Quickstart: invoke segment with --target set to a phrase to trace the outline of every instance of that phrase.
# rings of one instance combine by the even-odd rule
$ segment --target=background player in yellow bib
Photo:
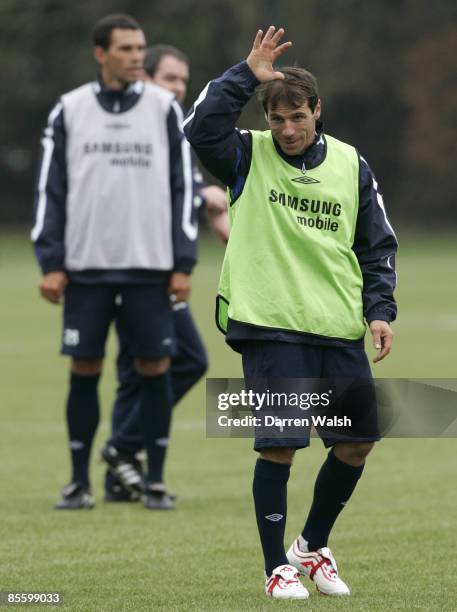
[[[369,326],[377,352],[375,363],[389,354],[393,335],[389,323],[396,318],[394,257],[397,246],[395,234],[386,216],[383,199],[371,169],[355,148],[323,133],[317,82],[310,72],[297,67],[277,70],[272,65],[292,44],[280,42],[284,32],[271,26],[265,34],[259,30],[248,58],[208,84],[194,104],[185,121],[185,134],[205,167],[229,187],[231,231],[220,281],[217,320],[230,346],[241,353],[246,380],[285,378],[343,378],[372,380],[364,347],[365,321]],[[261,454],[255,468],[253,490],[257,522],[265,561],[266,595],[279,598],[308,598],[308,592],[298,579],[298,574],[310,576],[319,591],[329,595],[349,595],[349,589],[339,576],[335,560],[326,543],[336,518],[349,499],[363,471],[365,459],[379,435],[375,418],[363,433],[344,442],[326,437],[323,442],[331,449],[317,477],[313,502],[302,532],[285,553],[284,538],[287,503],[287,483],[295,450],[309,445],[309,432],[304,431],[302,439],[256,437],[255,448]],[[266,132],[237,130],[234,124],[257,87],[269,128]]]

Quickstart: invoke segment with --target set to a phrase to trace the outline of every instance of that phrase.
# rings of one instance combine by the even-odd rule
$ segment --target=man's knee
[[[152,359],[137,358],[135,361],[135,367],[138,373],[143,376],[147,376],[152,377],[161,375],[167,372],[170,367],[170,357],[163,357],[161,358],[152,360]]]
[[[260,453],[261,458],[272,462],[291,465],[293,461],[293,459],[296,449],[294,448],[275,447],[271,448],[263,449]]]
[[[82,376],[93,376],[101,373],[103,363],[103,359],[75,359],[75,357],[72,361],[71,368],[72,373]]]
[[[337,443],[334,447],[334,452],[336,457],[345,463],[358,467],[364,463],[367,456],[371,451],[374,446],[375,442],[362,442],[358,443]]]

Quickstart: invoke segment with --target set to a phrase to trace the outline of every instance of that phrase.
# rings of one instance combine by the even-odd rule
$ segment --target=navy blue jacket
[[[34,241],[35,252],[43,274],[53,271],[64,271],[64,237],[66,214],[67,179],[66,160],[66,135],[63,106],[59,102],[51,112],[44,133],[47,138],[51,137],[53,142],[52,158],[46,161],[45,150],[43,145],[40,157],[34,203],[36,213],[38,208],[39,192],[45,190],[47,202],[41,233]],[[184,171],[181,144],[184,137],[175,109],[171,107],[167,118],[170,158],[170,182],[172,201],[172,209],[174,264],[174,271],[190,273],[196,261],[196,240],[190,241],[181,230],[182,211],[184,188]],[[170,273],[157,270],[132,269],[124,270],[98,270],[72,271],[69,275],[71,282],[94,283],[144,283],[165,281]],[[137,103],[141,95],[134,83],[123,90],[111,90],[106,88],[98,77],[97,99],[103,109],[114,114],[126,112]],[[42,166],[49,162],[49,168]]]
[[[215,176],[232,190],[233,201],[241,194],[249,171],[252,153],[252,137],[248,130],[238,130],[235,126],[243,108],[253,95],[259,82],[245,61],[227,70],[222,76],[210,82],[201,93],[189,112],[184,123],[185,134],[203,165]],[[363,299],[364,315],[368,323],[374,320],[394,321],[397,310],[393,294],[396,283],[394,264],[397,242],[394,232],[387,218],[382,197],[375,177],[366,160],[359,156],[360,169],[359,176],[359,208],[353,248],[358,260],[363,277]],[[266,330],[230,321],[227,336],[229,344],[244,339],[268,339],[336,346],[362,346],[361,342],[328,339],[314,336]],[[301,156],[286,156],[275,141],[277,153],[293,166],[301,169],[304,163],[309,170],[322,163],[326,154],[326,144],[322,123],[318,123],[314,143]]]

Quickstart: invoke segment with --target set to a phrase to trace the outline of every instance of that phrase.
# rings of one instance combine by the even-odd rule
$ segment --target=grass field
[[[364,478],[337,524],[330,543],[340,564],[341,575],[352,586],[353,597],[336,601],[313,594],[307,603],[268,601],[263,594],[262,565],[250,495],[252,465],[256,460],[249,440],[206,439],[204,425],[204,387],[202,383],[189,394],[176,411],[167,472],[168,485],[180,495],[178,509],[172,513],[153,513],[138,505],[108,505],[102,501],[103,466],[95,459],[106,435],[114,386],[113,358],[116,344],[111,337],[105,374],[101,384],[103,419],[95,445],[91,474],[98,506],[91,512],[59,513],[52,510],[59,488],[67,482],[69,469],[63,414],[69,363],[57,355],[61,310],[45,303],[37,295],[38,275],[26,237],[5,235],[0,236],[0,276],[2,292],[0,303],[0,397],[2,429],[0,454],[0,591],[63,592],[62,610],[197,610],[238,611],[306,608],[310,610],[457,610],[457,538],[456,443],[455,439],[383,440],[370,458]],[[457,289],[455,279],[455,246],[451,238],[422,239],[405,237],[401,242],[398,298],[400,309],[393,354],[373,370],[381,377],[456,377]],[[201,261],[194,281],[193,308],[212,360],[209,376],[241,376],[239,358],[226,347],[214,324],[214,293],[222,251],[215,242],[207,240],[202,243]],[[311,449],[298,453],[290,483],[287,542],[300,532],[311,497],[314,477],[325,454],[320,443],[315,440]]]

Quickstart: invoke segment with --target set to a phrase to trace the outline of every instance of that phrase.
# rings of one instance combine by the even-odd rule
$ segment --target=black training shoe
[[[105,484],[104,482],[105,493],[104,500],[107,502],[138,502],[141,498],[141,494],[137,491],[131,491],[125,488],[120,481],[116,479],[112,473],[107,469],[105,477]]]
[[[176,498],[176,495],[167,493],[164,483],[147,484],[143,499],[145,508],[153,510],[172,510],[176,507],[174,502]]]
[[[61,494],[61,500],[55,504],[54,509],[92,509],[95,505],[95,499],[92,495],[90,487],[76,482],[72,482],[62,489]]]
[[[144,491],[144,485],[141,464],[134,456],[120,453],[115,447],[108,445],[100,451],[102,459],[108,464],[108,468],[113,475],[125,489],[140,496]]]

